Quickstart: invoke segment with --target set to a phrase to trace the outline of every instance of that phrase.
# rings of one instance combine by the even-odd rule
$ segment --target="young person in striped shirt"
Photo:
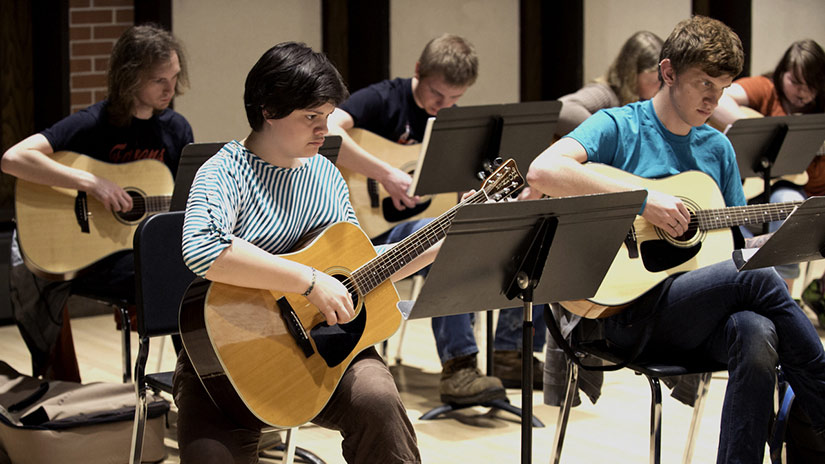
[[[340,75],[326,57],[299,43],[282,43],[268,50],[253,67],[246,78],[244,101],[251,132],[244,140],[229,142],[198,171],[190,193],[183,233],[183,258],[194,272],[212,281],[306,295],[331,325],[349,320],[355,315],[350,294],[341,282],[317,269],[277,256],[294,249],[299,240],[308,233],[343,220],[357,224],[345,182],[333,164],[317,153],[327,133],[327,118],[348,93]],[[313,423],[342,432],[344,457],[347,462],[411,463],[420,461],[415,435],[389,370],[373,347],[355,357],[329,401]],[[174,381],[175,400],[179,408],[178,436],[182,462],[212,463],[256,462],[260,430],[243,427],[221,412],[212,402],[195,373],[185,351],[178,360]],[[432,262],[437,246],[421,255],[392,277],[401,278]]]

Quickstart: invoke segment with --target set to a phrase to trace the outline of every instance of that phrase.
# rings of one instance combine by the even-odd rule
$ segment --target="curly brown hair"
[[[704,16],[697,15],[691,18],[679,22],[664,43],[659,61],[669,58],[674,70],[677,74],[693,66],[698,66],[706,73],[712,77],[727,75],[735,77],[741,73],[744,63],[744,52],[740,38],[726,25],[720,21]],[[659,80],[663,81],[660,71]]]
[[[108,115],[111,123],[117,126],[127,126],[131,120],[135,97],[146,75],[157,65],[170,59],[173,52],[177,54],[180,66],[180,70],[175,89],[175,95],[181,94],[188,86],[188,77],[185,56],[182,45],[171,33],[153,24],[145,24],[131,27],[124,32],[114,45],[109,61],[108,82]]]

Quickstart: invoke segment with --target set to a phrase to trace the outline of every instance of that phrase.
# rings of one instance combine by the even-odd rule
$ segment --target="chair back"
[[[140,336],[156,336],[178,333],[178,316],[180,305],[188,287],[198,277],[183,263],[182,252],[182,229],[185,213],[180,211],[152,215],[143,221],[137,228],[134,239],[137,318],[137,329]]]
[[[204,162],[219,151],[225,144],[223,141],[218,143],[192,143],[185,146],[182,151],[175,177],[175,184],[171,198],[171,202],[170,211],[180,211],[185,210],[189,192],[191,185],[198,170]]]

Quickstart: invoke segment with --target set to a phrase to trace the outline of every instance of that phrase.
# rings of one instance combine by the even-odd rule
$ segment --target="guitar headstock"
[[[485,193],[487,197],[497,201],[510,195],[524,188],[525,182],[517,167],[516,162],[512,159],[508,159],[499,166],[494,172],[487,176],[481,188]]]

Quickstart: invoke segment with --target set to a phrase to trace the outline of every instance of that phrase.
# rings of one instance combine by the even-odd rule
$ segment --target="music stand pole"
[[[522,416],[521,427],[522,451],[521,460],[522,464],[530,464],[532,457],[532,423],[529,419],[533,414],[532,410],[533,376],[532,367],[533,323],[532,319],[533,301],[533,290],[539,283],[544,266],[558,223],[558,218],[543,217],[536,224],[531,242],[520,264],[516,269],[508,287],[502,290],[509,299],[520,298],[523,302],[522,373]]]

